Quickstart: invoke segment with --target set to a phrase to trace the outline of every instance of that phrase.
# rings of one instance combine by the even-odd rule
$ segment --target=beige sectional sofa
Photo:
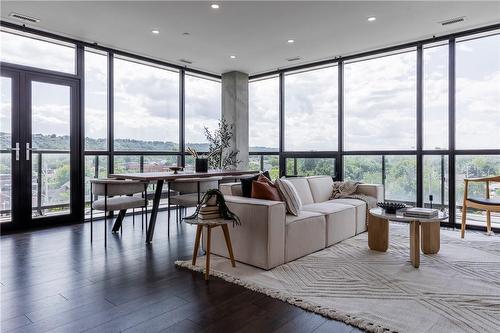
[[[319,250],[366,231],[366,205],[364,201],[355,199],[339,199],[329,200],[332,189],[333,181],[330,176],[312,176],[287,178],[296,188],[303,205],[302,209],[297,216],[286,214],[285,204],[283,202],[254,199],[241,196],[241,187],[239,183],[221,184],[221,190],[224,194],[229,208],[241,218],[241,226],[230,227],[230,231],[234,254],[237,261],[265,269],[269,269]],[[211,253],[222,256],[228,256],[223,234],[218,228],[214,228],[212,234]],[[357,193],[374,197],[379,201],[383,201],[384,192],[382,185],[360,184]]]

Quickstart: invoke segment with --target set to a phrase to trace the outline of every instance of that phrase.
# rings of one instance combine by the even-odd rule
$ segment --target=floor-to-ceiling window
[[[198,152],[208,152],[208,141],[206,135],[207,130],[211,132],[217,129],[221,118],[221,80],[198,75],[185,75],[185,148],[191,147]],[[186,155],[185,160],[186,167],[190,169],[194,168],[194,160],[191,155]]]
[[[285,174],[291,176],[300,176],[326,174],[336,176],[336,157],[325,152],[334,152],[338,150],[338,67],[334,65],[329,66],[289,72],[284,75],[284,105],[283,109],[284,115],[283,133],[284,141],[284,159]],[[314,152],[314,156],[301,153],[305,152]]]
[[[410,49],[387,54],[378,55],[363,59],[355,59],[344,63],[344,152],[359,155],[346,156],[344,164],[344,174],[346,178],[358,180],[377,180],[385,185],[385,195],[388,200],[404,201],[410,203],[416,203],[417,188],[416,179],[416,158],[417,132],[416,115],[417,53],[415,49]],[[386,151],[399,151],[398,155],[389,155]],[[360,175],[365,179],[355,179]]]
[[[279,155],[275,153],[279,152],[279,127],[279,76],[272,76],[254,80],[249,83],[249,169],[254,170],[269,171],[272,178],[279,178]]]
[[[11,222],[16,196],[21,197],[18,208],[26,211],[21,224],[29,220],[40,221],[46,217],[71,214],[71,195],[75,181],[71,179],[71,169],[70,158],[74,147],[71,143],[72,133],[72,104],[74,90],[71,86],[76,74],[76,48],[74,44],[63,42],[48,38],[42,39],[32,34],[21,33],[12,29],[1,29],[0,34],[1,45],[0,60],[2,64],[2,88],[0,137],[1,145],[0,176],[0,221]],[[22,181],[32,185],[21,188]],[[23,193],[26,187],[30,193]],[[18,182],[15,178],[23,179]]]
[[[456,158],[455,169],[455,196],[457,211],[457,222],[461,216],[464,186],[463,178],[469,178],[500,175],[500,33],[495,34],[489,33],[464,37],[456,40],[456,107],[455,148],[461,152]],[[470,223],[484,226],[486,219],[485,211],[470,209],[466,217]],[[470,193],[474,196],[485,196],[486,192],[485,184],[471,184]],[[500,184],[490,184],[490,197],[500,197]],[[492,213],[492,225],[500,228],[500,213]]]

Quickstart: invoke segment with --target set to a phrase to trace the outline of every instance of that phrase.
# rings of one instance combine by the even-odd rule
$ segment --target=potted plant
[[[195,159],[195,171],[198,172],[208,172],[209,158],[218,153],[218,151],[213,151],[208,154],[198,154],[198,152],[194,149],[188,146],[187,150]]]

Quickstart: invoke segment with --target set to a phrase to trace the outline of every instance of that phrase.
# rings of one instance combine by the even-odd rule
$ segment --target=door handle
[[[20,157],[20,146],[19,142],[16,142],[15,148],[11,148],[11,151],[15,151],[16,153],[16,161],[19,161]]]
[[[30,143],[26,143],[26,160],[29,161],[30,159],[30,154],[33,149],[31,148],[30,147]]]

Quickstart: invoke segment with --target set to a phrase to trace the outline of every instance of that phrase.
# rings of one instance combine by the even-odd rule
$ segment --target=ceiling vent
[[[463,17],[459,17],[453,18],[439,22],[442,26],[445,26],[462,22],[465,20],[465,16],[461,16]]]
[[[193,62],[189,60],[185,59],[181,59],[178,61],[188,64],[192,64]]]
[[[302,59],[298,56],[294,57],[286,59],[287,61],[291,62],[296,61]]]
[[[12,18],[25,22],[36,23],[40,22],[40,19],[17,13],[13,12],[12,12],[8,15]]]

